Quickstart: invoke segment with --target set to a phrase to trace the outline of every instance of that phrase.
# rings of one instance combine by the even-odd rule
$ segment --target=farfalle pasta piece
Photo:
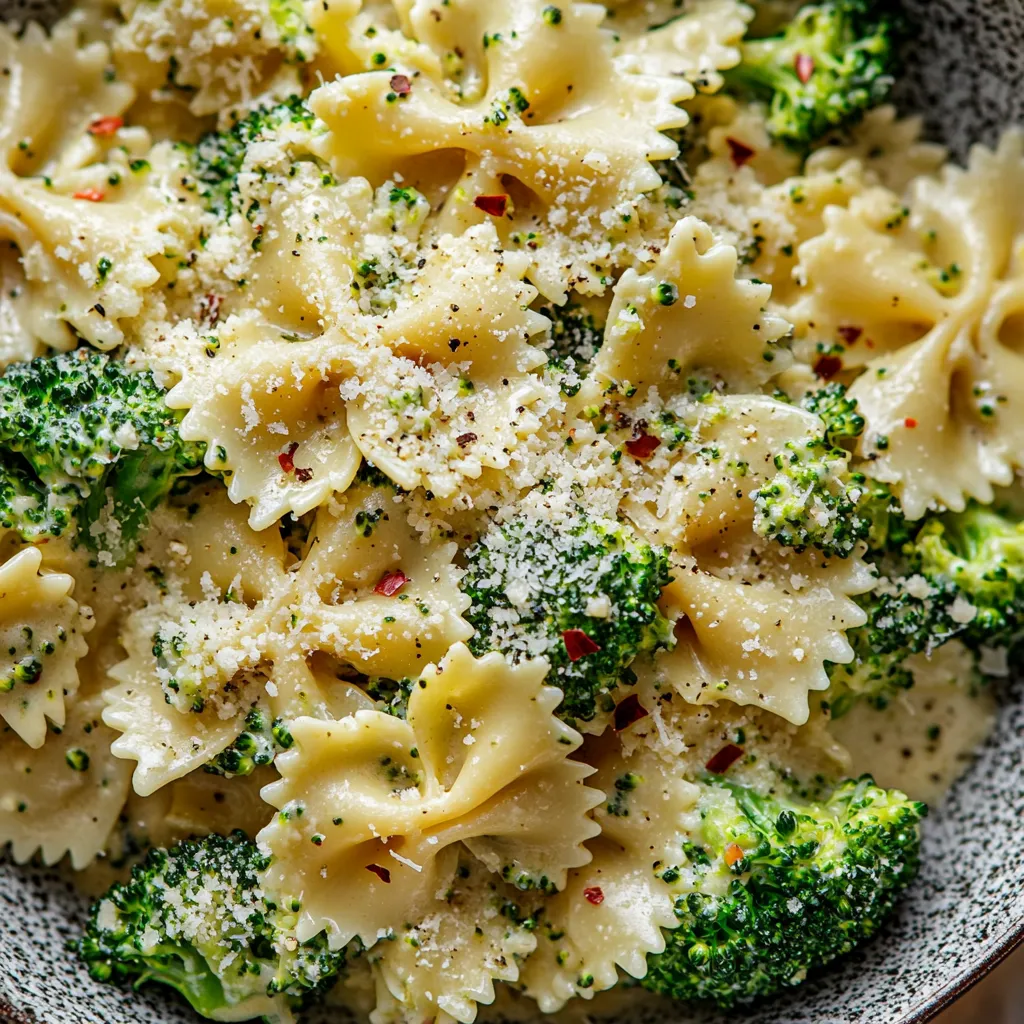
[[[521,961],[536,949],[535,922],[524,916],[519,920],[513,910],[524,895],[498,879],[470,857],[460,857],[452,847],[441,856],[459,861],[457,868],[447,868],[442,873],[453,878],[442,902],[435,898],[409,910],[406,924],[367,953],[377,980],[377,1005],[371,1016],[371,1024],[403,1024],[413,1018],[468,1024],[476,1019],[478,1004],[489,1005],[495,1000],[495,982],[516,983]]]
[[[83,869],[104,849],[108,836],[117,821],[130,788],[131,768],[112,753],[111,742],[116,735],[99,720],[103,703],[96,677],[87,681],[69,701],[61,732],[53,734],[44,745],[31,749],[8,726],[0,730],[0,761],[5,766],[0,783],[0,845],[9,844],[16,862],[25,862],[38,853],[45,864],[53,864],[69,853],[73,869]]]
[[[468,639],[473,630],[462,617],[470,601],[459,589],[460,570],[453,564],[456,544],[420,536],[407,522],[408,507],[387,488],[354,487],[345,494],[336,508],[321,508],[312,527],[309,551],[295,577],[295,597],[289,612],[298,643],[329,653],[366,674],[398,680],[419,675],[428,663],[439,661],[454,643]]]
[[[688,377],[702,374],[722,381],[733,390],[753,389],[784,367],[784,352],[775,344],[788,333],[789,326],[781,317],[764,311],[771,288],[736,278],[737,256],[735,248],[714,241],[710,228],[693,217],[678,222],[660,256],[646,273],[627,270],[616,286],[605,333],[605,341],[595,361],[593,374],[599,381],[616,383],[622,391],[685,387]]]
[[[229,474],[228,491],[232,501],[251,504],[250,525],[254,530],[264,529],[289,512],[299,516],[316,507],[335,491],[343,491],[355,476],[361,457],[348,431],[345,403],[339,392],[337,367],[345,367],[345,356],[351,345],[340,336],[290,342],[255,317],[234,317],[223,326],[214,358],[199,366],[172,389],[167,400],[170,407],[188,410],[180,426],[182,438],[207,442],[206,466]]]
[[[42,570],[42,554],[39,548],[28,547],[15,554],[0,566],[0,707],[0,715],[19,739],[33,748],[42,747],[47,736],[47,719],[59,728],[65,724],[67,700],[73,697],[79,687],[78,661],[88,652],[84,635],[92,626],[91,612],[81,608],[70,596],[75,581],[69,574]]]
[[[647,954],[661,952],[665,945],[663,930],[675,927],[674,896],[687,882],[680,875],[672,882],[663,880],[659,868],[678,864],[682,848],[699,828],[698,786],[683,777],[684,765],[673,766],[643,747],[628,757],[617,750],[598,759],[598,771],[590,782],[606,792],[606,802],[594,810],[603,834],[589,845],[595,857],[591,863],[572,872],[566,890],[555,897],[545,909],[546,926],[542,926],[537,954],[525,963],[520,982],[545,1013],[555,1012],[576,995],[588,998],[617,984],[620,969],[634,977],[644,977]]]
[[[508,467],[511,453],[539,429],[541,415],[559,398],[557,388],[528,372],[546,361],[546,355],[532,343],[549,326],[546,318],[527,308],[537,291],[521,280],[529,262],[520,254],[501,251],[493,225],[483,224],[469,229],[460,237],[444,236],[424,258],[424,270],[399,297],[395,310],[371,327],[378,347],[346,386],[349,430],[363,456],[406,490],[426,486],[440,499],[457,493],[487,470]]]
[[[426,74],[441,83],[445,68],[452,69],[456,56],[452,51],[442,57],[417,37],[417,32],[406,23],[403,31],[393,24],[397,15],[406,15],[411,4],[409,0],[383,5],[366,4],[361,0],[339,0],[326,5],[314,6],[309,12],[310,22],[317,33],[320,53],[318,64],[327,66],[341,76],[381,69],[382,65],[398,71]]]
[[[799,552],[755,535],[753,494],[775,474],[774,458],[790,440],[820,436],[821,421],[803,410],[763,397],[729,397],[707,406],[705,421],[697,424],[689,448],[673,459],[650,488],[637,480],[623,508],[652,543],[669,543],[674,551],[673,579],[664,592],[664,603],[676,623],[677,646],[655,658],[665,678],[684,698],[695,703],[724,700],[764,707],[796,724],[808,720],[808,692],[828,687],[825,661],[847,663],[854,656],[844,632],[865,622],[865,614],[851,598],[871,588],[872,576],[860,558],[826,558],[814,550]]]
[[[853,159],[861,163],[884,187],[901,194],[916,177],[936,172],[947,158],[947,151],[942,145],[921,140],[923,120],[920,116],[900,118],[894,106],[886,104],[866,112],[862,120],[850,130],[850,138],[842,143],[822,147],[809,155],[805,165],[805,173],[811,176],[835,171]]]
[[[61,349],[72,348],[79,336],[102,348],[113,348],[124,339],[121,320],[139,314],[143,293],[161,279],[153,260],[174,247],[172,226],[183,216],[169,206],[157,189],[128,189],[107,197],[112,172],[100,162],[104,154],[99,138],[87,129],[104,118],[119,123],[135,92],[126,84],[107,81],[108,51],[101,43],[78,46],[78,32],[69,24],[61,24],[50,37],[34,24],[17,40],[6,28],[0,34],[6,100],[0,120],[0,149],[5,154],[0,175],[0,237],[17,247],[32,301],[43,311],[31,324],[41,343]],[[52,103],[51,84],[57,78],[73,86],[64,103]]]
[[[1019,439],[1024,436],[1024,390],[1014,347],[1014,294],[1020,275],[1021,222],[1018,199],[1024,184],[1024,134],[1010,131],[994,152],[975,146],[966,169],[946,168],[940,177],[916,179],[905,206],[891,193],[877,192],[846,210],[828,210],[825,233],[800,247],[800,260],[807,286],[792,312],[807,349],[812,342],[829,346],[843,369],[865,367],[851,389],[867,422],[859,452],[872,460],[872,475],[895,485],[907,516],[918,519],[934,503],[961,510],[968,496],[991,502],[994,485],[1008,484],[1019,461]]]
[[[326,930],[335,949],[357,936],[370,946],[408,921],[408,907],[423,905],[448,884],[455,863],[438,859],[454,843],[486,840],[485,857],[501,856],[502,871],[524,888],[563,886],[567,870],[590,859],[582,844],[597,831],[586,813],[598,795],[582,784],[591,769],[566,759],[581,738],[552,715],[562,693],[543,684],[547,663],[539,660],[511,666],[497,653],[475,660],[464,645],[456,644],[438,667],[429,667],[412,688],[406,721],[377,712],[360,712],[336,723],[300,718],[291,725],[296,748],[277,758],[282,780],[264,790],[264,798],[282,812],[259,834],[259,843],[274,856],[264,882],[274,892],[303,892],[303,910],[296,930],[301,940]]]
[[[715,92],[722,87],[724,81],[719,71],[733,67],[740,62],[740,43],[746,33],[751,16],[750,9],[734,0],[698,0],[676,16],[668,15],[662,24],[652,26],[645,24],[632,25],[629,20],[630,7],[617,11],[614,24],[623,38],[618,52],[634,57],[648,74],[684,76],[702,91]]]
[[[611,36],[600,27],[605,12],[597,5],[568,3],[551,15],[539,0],[493,2],[482,9],[462,0],[442,6],[421,2],[412,5],[408,18],[416,32],[458,58],[458,96],[424,76],[396,75],[389,71],[364,73],[325,85],[312,94],[309,105],[331,130],[313,147],[339,174],[364,176],[376,185],[418,157],[447,150],[463,155],[462,181],[450,191],[442,224],[448,229],[494,218],[511,245],[526,244],[533,264],[531,279],[550,298],[562,297],[570,284],[602,292],[601,271],[594,271],[594,259],[608,260],[609,250],[593,247],[588,239],[635,231],[632,202],[661,182],[649,161],[675,155],[677,148],[659,130],[685,123],[685,115],[673,104],[692,95],[692,88],[681,79],[633,73],[612,56]],[[356,152],[343,141],[356,135],[373,141]]]
[[[503,251],[493,224],[475,225],[459,236],[446,235],[424,252],[424,266],[401,295],[395,310],[376,325],[375,341],[422,364],[468,364],[464,372],[475,381],[497,382],[503,377],[517,376],[546,362],[545,354],[529,342],[548,328],[549,320],[528,308],[538,294],[536,289],[522,280],[530,264],[526,254]]]
[[[4,98],[0,120],[0,146],[7,169],[19,177],[45,175],[55,178],[66,165],[78,166],[99,156],[99,141],[85,131],[99,117],[120,117],[136,96],[133,87],[104,73],[111,63],[108,47],[99,41],[80,46],[79,32],[70,22],[60,22],[48,33],[36,23],[26,25],[23,32],[15,34],[7,25],[0,27],[0,52],[5,73],[0,88]],[[61,102],[53,102],[54,82],[61,82]]]
[[[114,684],[105,693],[104,723],[121,733],[112,748],[117,756],[138,761],[134,777],[135,791],[144,796],[199,767],[226,748],[241,731],[246,713],[255,705],[266,687],[266,669],[261,662],[267,643],[265,618],[243,604],[222,604],[220,597],[193,603],[170,597],[131,614],[119,638],[128,656],[109,671]]]
[[[255,535],[245,524],[243,512],[227,500],[221,488],[194,493],[205,512],[191,518],[169,509],[157,514],[153,525],[158,539],[152,547],[163,568],[142,604],[121,618],[121,643],[128,656],[109,670],[112,684],[105,692],[104,723],[121,733],[112,746],[117,756],[138,761],[134,781],[136,792],[144,796],[195,769],[227,747],[242,730],[245,715],[263,696],[269,671],[268,652],[276,638],[272,628],[275,600],[285,585],[283,544],[277,529]]]
[[[318,48],[315,33],[308,23],[301,0],[274,0],[273,4],[256,0],[215,0],[200,7],[183,0],[151,5],[142,0],[126,0],[120,5],[123,22],[113,33],[113,46],[119,72],[143,94],[164,89],[185,104],[193,115],[217,114],[226,107],[249,101],[284,64],[300,65],[313,59]]]

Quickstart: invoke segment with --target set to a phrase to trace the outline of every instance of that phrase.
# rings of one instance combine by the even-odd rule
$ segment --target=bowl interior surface
[[[773,1001],[728,1018],[733,1024],[739,1015],[747,1024],[923,1024],[1024,939],[1024,845],[1021,841],[1024,801],[1024,680],[1018,679],[1007,689],[997,727],[971,769],[927,822],[922,873],[883,935],[810,982]],[[972,141],[993,144],[1006,124],[1024,124],[1024,8],[1021,0],[904,0],[916,36],[897,98],[902,111],[922,113],[930,136],[946,143],[957,158],[964,159]],[[85,907],[69,883],[52,870],[21,868],[0,859],[0,1019],[41,1024],[195,1024],[197,1019],[182,1002],[158,987],[136,993],[93,983],[65,948],[66,941],[77,936]],[[725,1024],[726,1018],[681,1008],[676,1016],[666,1003],[653,1012],[638,1003],[637,1011],[617,1015],[621,1024]],[[0,0],[0,12],[9,19],[48,18],[55,6],[46,0]]]

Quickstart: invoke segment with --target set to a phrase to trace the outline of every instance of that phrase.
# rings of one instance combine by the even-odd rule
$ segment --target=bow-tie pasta
[[[79,868],[98,898],[76,950],[94,980],[170,985],[204,1018],[294,1024],[323,1000],[381,1024],[470,1024],[492,1014],[532,1019],[612,988],[714,1002],[727,1013],[792,986],[879,929],[919,865],[921,794],[949,781],[997,702],[984,682],[1005,671],[1024,631],[1024,527],[1014,474],[1023,469],[1024,135],[1012,132],[955,168],[914,117],[888,104],[900,32],[886,3],[713,0],[106,0],[75,9],[51,27],[0,28],[0,652],[0,856]],[[910,797],[852,774],[891,771],[895,749]]]
[[[337,723],[302,718],[291,725],[297,748],[276,761],[283,780],[267,789],[265,796],[280,812],[258,838],[273,856],[267,886],[286,893],[297,887],[304,891],[305,908],[297,933],[304,939],[326,929],[335,948],[358,936],[369,947],[406,921],[409,907],[431,902],[450,880],[456,865],[439,857],[452,844],[464,844],[487,869],[525,889],[556,890],[565,883],[566,871],[590,859],[581,844],[597,832],[587,813],[599,795],[582,784],[591,769],[568,758],[581,737],[551,714],[561,698],[559,690],[544,686],[546,661],[524,662],[513,668],[497,653],[475,660],[464,645],[456,645],[441,664],[429,667],[412,685],[406,721],[378,712],[360,712]]]

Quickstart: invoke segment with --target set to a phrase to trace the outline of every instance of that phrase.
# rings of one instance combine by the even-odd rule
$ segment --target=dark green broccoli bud
[[[863,627],[848,631],[847,637],[854,651],[853,660],[847,664],[828,664],[830,684],[820,704],[834,720],[846,714],[861,700],[880,711],[886,708],[900,693],[910,689],[916,681],[904,662],[913,652],[907,649],[881,652],[871,647],[872,628]]]
[[[808,392],[801,400],[802,407],[817,415],[823,422],[825,429],[824,439],[829,445],[838,446],[844,441],[856,439],[861,436],[866,425],[865,420],[858,409],[856,399],[848,397],[845,386],[836,381],[815,392]]]
[[[579,304],[570,303],[563,306],[544,305],[539,308],[539,312],[551,320],[550,337],[549,364],[562,369],[570,358],[577,369],[586,368],[591,363],[601,346],[603,339],[603,327],[596,322],[594,316]]]
[[[405,493],[394,481],[371,463],[364,459],[361,463],[356,475],[356,482],[375,488],[386,489],[391,492],[398,494]]]
[[[266,1015],[278,1018],[287,1008],[298,1008],[312,1002],[332,985],[346,962],[346,950],[330,951],[324,933],[305,943],[298,942],[293,931],[300,907],[293,901],[281,908],[261,889],[260,878],[269,861],[242,832],[225,837],[213,835],[165,849],[152,849],[144,861],[133,868],[129,882],[115,884],[92,906],[85,934],[75,945],[94,980],[140,984],[153,981],[169,985],[181,993],[198,1013],[208,1018],[242,1020]]]
[[[0,381],[0,519],[30,540],[42,534],[61,535],[74,521],[80,541],[118,564],[128,559],[152,509],[169,494],[179,478],[202,470],[203,445],[182,440],[177,428],[183,413],[167,408],[164,393],[148,372],[130,372],[121,361],[88,349],[79,350],[9,366]]]
[[[250,775],[256,768],[272,764],[278,754],[291,748],[294,741],[284,720],[280,718],[272,719],[264,709],[256,707],[249,712],[245,720],[246,728],[230,745],[204,766],[205,772],[229,777]]]
[[[667,549],[654,548],[642,541],[625,524],[589,518],[582,514],[565,523],[522,517],[491,527],[466,553],[468,570],[460,586],[473,602],[465,616],[477,631],[468,644],[477,656],[496,649],[517,658],[545,656],[551,664],[550,683],[561,688],[565,696],[558,713],[567,720],[591,720],[599,710],[612,708],[610,691],[622,682],[633,682],[629,665],[639,653],[672,644],[671,626],[656,606],[662,589],[670,580]]]
[[[407,677],[397,681],[382,677],[372,677],[367,681],[366,692],[369,697],[382,705],[380,709],[386,713],[404,720],[407,714],[408,704],[414,683],[414,679]]]
[[[799,551],[812,546],[831,556],[848,557],[869,531],[871,522],[859,514],[859,502],[866,492],[868,483],[864,474],[849,472],[849,453],[832,445],[824,438],[812,438],[787,443],[784,451],[775,457],[776,475],[767,483],[752,493],[755,509],[754,528],[757,533]]]
[[[227,217],[237,209],[239,193],[237,179],[242,169],[248,148],[252,143],[265,139],[285,124],[299,124],[307,128],[312,126],[315,118],[303,99],[293,95],[281,104],[259,106],[229,129],[221,132],[210,132],[202,136],[194,146],[180,146],[188,150],[193,174],[199,185],[199,193],[207,209],[221,217]]]
[[[913,880],[919,866],[919,824],[927,809],[898,791],[882,789],[868,777],[841,783],[822,803],[763,797],[741,786],[710,783],[702,807],[705,852],[724,862],[735,877],[724,895],[697,891],[678,897],[675,909],[680,925],[666,935],[666,951],[648,958],[649,971],[642,984],[650,990],[681,1000],[711,1000],[725,1010],[803,982],[808,972],[826,964],[875,934],[894,907],[898,894]]]
[[[830,132],[853,125],[869,109],[885,101],[893,85],[899,32],[898,19],[882,0],[830,0],[824,3],[804,5],[779,36],[745,41],[740,64],[724,73],[728,89],[768,102],[767,128],[772,137],[799,149],[808,148]]]

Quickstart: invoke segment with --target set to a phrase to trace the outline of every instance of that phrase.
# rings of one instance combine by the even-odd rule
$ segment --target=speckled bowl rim
[[[982,981],[1015,951],[1024,946],[1024,919],[1016,923],[993,944],[983,961],[959,978],[955,978],[925,998],[921,1005],[899,1020],[896,1024],[927,1024],[932,1021],[942,1012],[953,1005],[964,995]]]
[[[917,63],[899,89],[902,110],[921,112],[932,137],[942,137],[958,158],[963,158],[969,141],[995,142],[1000,126],[1024,122],[1024,4],[1021,0],[900,0],[915,20],[918,45],[927,58]],[[891,1024],[926,1024],[964,995],[1024,943],[1023,914],[993,937],[987,931],[976,937],[970,964],[939,961],[918,992],[901,1001],[903,1012],[887,1018]],[[717,1024],[750,1018],[753,1024],[775,1024],[790,1017],[785,1008],[792,1006],[802,1022],[810,1019],[799,1011],[802,1001],[818,1008],[813,1024],[834,1024],[835,1019],[823,1006],[818,984],[808,980],[806,1001],[799,998],[803,986],[740,1015],[723,1016],[683,1010],[675,1024]],[[1019,755],[1024,746],[1024,680],[1018,679],[1009,687],[1006,702],[1019,706],[1002,708],[1017,723],[1018,733],[1001,729],[998,743],[986,742],[984,757],[998,761],[999,788],[1020,779]],[[54,972],[45,1003],[48,1009],[17,1008],[10,1000],[18,996],[10,987],[0,998],[0,1020],[8,1024],[66,1024],[61,999],[79,1000],[67,975]],[[53,871],[25,868],[25,908],[43,892],[47,901],[77,916]],[[163,1002],[171,994],[148,992],[129,997],[139,1012],[118,1018],[126,1022],[183,1020],[182,1008]],[[878,986],[900,985],[874,958],[857,952],[820,974],[820,978],[848,976],[854,972],[879,973]],[[27,14],[45,21],[62,0],[0,0],[0,9],[7,18],[20,19]],[[997,889],[987,891],[986,909],[999,910],[991,902],[992,893],[1014,894],[1013,886],[1024,887],[1024,877],[1000,875]],[[878,1005],[846,1005],[859,1023],[880,1019],[863,1013],[878,1010]],[[645,1024],[667,1024],[669,1018],[662,1012],[656,1019],[642,1013]],[[15,928],[27,927],[28,919],[13,910]],[[892,922],[889,927],[897,944],[910,940],[908,935],[897,936]],[[959,892],[952,906],[970,899],[967,893]],[[981,787],[992,800],[992,790],[983,778]],[[1015,841],[1019,843],[1021,829],[1014,824]],[[977,910],[960,922],[977,920]],[[1020,805],[1019,788],[1010,796]],[[84,1019],[66,1004],[76,1020]],[[948,819],[942,807],[936,817]]]

